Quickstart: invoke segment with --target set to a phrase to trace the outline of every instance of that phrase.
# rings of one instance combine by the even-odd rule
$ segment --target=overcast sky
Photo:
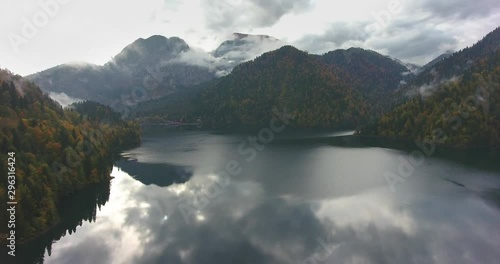
[[[449,49],[457,50],[473,44],[500,24],[500,0],[448,0],[444,1],[424,0],[417,1],[403,0],[346,0],[342,1],[322,0],[274,0],[148,0],[134,1],[110,0],[0,0],[0,66],[22,75],[33,73],[59,64],[75,61],[85,61],[97,64],[103,64],[129,44],[139,37],[145,38],[156,34],[181,37],[191,46],[210,51],[214,49],[233,32],[271,35],[310,53],[321,53],[338,48],[359,47],[370,49],[413,63],[423,64]]]

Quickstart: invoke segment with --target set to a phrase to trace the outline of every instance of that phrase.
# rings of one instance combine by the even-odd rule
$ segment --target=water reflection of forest
[[[106,182],[91,186],[64,200],[60,207],[60,213],[61,219],[60,223],[50,229],[41,236],[20,245],[15,258],[18,263],[43,263],[45,251],[50,257],[52,244],[56,242],[66,235],[75,233],[78,227],[82,225],[86,221],[95,223],[97,211],[108,202],[110,194],[110,186],[111,182]]]
[[[149,185],[153,184],[161,187],[165,187],[177,183],[186,183],[193,175],[193,170],[191,167],[174,165],[165,163],[142,163],[132,159],[121,159],[115,163],[117,167],[145,185]]]

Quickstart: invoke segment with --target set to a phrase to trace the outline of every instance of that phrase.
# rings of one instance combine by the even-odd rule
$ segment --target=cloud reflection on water
[[[145,185],[117,167],[112,172],[113,178],[109,202],[97,213],[96,223],[84,223],[73,235],[64,237],[53,246],[51,257],[46,256],[47,263],[74,263],[79,257],[92,263],[344,263],[498,263],[500,241],[500,213],[497,196],[491,194],[491,189],[500,187],[499,174],[472,169],[456,169],[459,164],[430,158],[393,194],[382,176],[385,170],[397,168],[399,152],[375,148],[349,148],[271,145],[250,164],[244,165],[242,174],[232,178],[230,184],[202,210],[196,212],[195,221],[187,224],[177,207],[180,203],[193,200],[217,182],[217,173],[226,160],[235,158],[235,145],[231,143],[220,144],[218,136],[201,136],[194,134],[178,141],[184,143],[197,142],[189,154],[175,150],[175,154],[191,156],[181,165],[194,168],[189,180],[163,186],[159,184]],[[171,164],[177,157],[171,153],[164,154],[165,145],[177,146],[175,142],[167,142],[153,152],[147,144],[134,151],[139,157],[142,152],[156,154],[155,161]],[[446,178],[465,183],[466,189],[444,180]],[[325,262],[314,262],[318,252],[325,258]],[[132,170],[140,174],[140,165]],[[159,153],[168,157],[163,161]],[[137,163],[146,163],[139,158]]]
[[[427,263],[495,263],[498,257],[497,248],[500,244],[499,213],[476,196],[451,197],[419,197],[402,203],[393,195],[382,189],[355,195],[323,200],[313,200],[289,199],[285,197],[270,197],[259,184],[246,182],[233,182],[219,199],[215,199],[201,214],[205,220],[188,225],[176,209],[177,203],[200,191],[203,186],[203,177],[196,177],[196,183],[175,184],[165,188],[154,186],[144,186],[125,173],[115,168],[110,200],[97,215],[97,221],[92,224],[85,224],[73,235],[62,238],[53,248],[52,254],[47,263],[70,263],[74,260],[81,258],[93,263],[299,263],[313,255],[318,246],[317,238],[323,238],[336,246],[326,263]],[[184,186],[185,191],[179,192],[179,186]]]

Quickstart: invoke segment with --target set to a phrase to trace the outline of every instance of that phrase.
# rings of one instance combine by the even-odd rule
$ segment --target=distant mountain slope
[[[27,76],[28,79],[34,82],[44,90],[54,92],[61,93],[63,92],[73,97],[80,98],[96,98],[104,96],[109,92],[106,85],[108,78],[104,71],[102,71],[101,66],[82,62],[83,63],[76,63],[60,65],[49,69],[38,74]]]
[[[203,92],[209,87],[217,83],[218,79],[217,79],[206,82],[185,88],[176,93],[155,100],[151,100],[137,104],[130,109],[130,114],[132,117],[139,118],[146,123],[164,123],[167,121],[173,121],[175,120],[193,122],[202,116],[202,107],[201,97]]]
[[[215,78],[215,73],[207,67],[189,64],[177,59],[184,53],[190,51],[190,47],[181,39],[176,37],[166,38],[162,36],[153,36],[146,39],[138,39],[126,47],[109,62],[102,66],[87,64],[65,64],[26,77],[38,84],[44,91],[63,92],[70,96],[85,99],[89,99],[112,105],[118,101],[118,103],[132,104],[145,100],[157,98],[175,92],[183,87],[197,84]]]
[[[196,106],[201,104],[208,98],[200,98],[199,95],[205,90],[229,78],[233,81],[232,87],[246,87],[251,90],[258,86],[263,86],[257,80],[260,75],[265,76],[270,75],[274,78],[280,75],[294,75],[294,78],[313,78],[304,76],[300,69],[307,73],[306,69],[314,62],[314,67],[321,67],[326,72],[338,77],[336,82],[340,82],[351,89],[365,102],[367,117],[374,118],[383,112],[388,110],[392,104],[391,96],[405,80],[409,80],[413,76],[402,63],[373,51],[356,48],[345,50],[335,50],[321,56],[317,55],[309,55],[301,51],[296,53],[307,56],[306,65],[300,65],[301,61],[297,61],[295,67],[277,68],[270,62],[263,65],[259,64],[267,73],[258,72],[257,69],[248,70],[248,74],[252,76],[252,87],[247,86],[249,82],[244,74],[240,73],[240,67],[236,67],[232,74],[227,78],[223,78],[184,89],[185,93],[178,93],[156,100],[143,103],[134,107],[133,112],[148,122],[155,120],[159,122],[167,120],[195,120],[204,115],[204,120],[213,120],[205,115],[211,112]],[[289,81],[284,78],[280,80],[273,80],[272,85],[280,87]],[[257,120],[240,120],[241,125],[248,122],[255,123]],[[318,116],[310,116],[309,122],[314,123]],[[257,98],[251,98],[256,104],[260,104],[259,100],[266,100]],[[253,64],[259,63],[262,58],[248,63]],[[229,95],[225,98],[219,100],[232,100]],[[306,83],[303,89],[310,89]],[[304,121],[301,126],[308,126]],[[288,49],[298,51],[294,48],[288,47]],[[235,73],[242,77],[234,77]],[[209,95],[208,100],[214,99]],[[246,63],[240,66],[245,68]],[[297,59],[291,55],[292,60]],[[250,97],[253,95],[241,95]],[[300,93],[295,96],[300,97]]]
[[[315,56],[306,53],[290,46],[286,46],[274,51],[266,53],[252,61],[241,64],[234,69],[231,74],[221,78],[216,84],[210,87],[204,92],[202,100],[203,106],[203,121],[214,126],[231,126],[265,124],[271,120],[273,107],[281,111],[285,108],[293,115],[292,126],[316,127],[355,127],[367,116],[367,106],[359,92],[351,88],[344,78],[339,76]]]
[[[233,33],[229,40],[224,41],[217,49],[215,49],[212,53],[215,58],[222,58],[227,61],[231,68],[245,61],[253,59],[262,54],[279,48],[285,45],[285,43],[273,37],[265,35],[253,35],[238,33]]]
[[[380,54],[374,51],[357,48],[351,48],[346,50],[337,50],[326,53],[320,57],[321,61],[334,67],[333,71],[343,71],[346,75],[350,76],[350,83],[365,96],[367,100],[373,103],[373,110],[379,112],[389,107],[391,103],[388,97],[410,78],[411,74],[406,67],[399,62],[388,57]]]
[[[132,105],[149,100],[158,99],[178,92],[186,87],[193,86],[213,79],[219,76],[228,74],[237,65],[244,61],[251,60],[265,52],[276,49],[284,45],[283,42],[269,36],[234,33],[229,40],[225,41],[212,54],[193,49],[183,40],[177,37],[168,38],[157,35],[152,36],[146,39],[140,38],[127,46],[110,61],[101,66],[85,63],[73,63],[60,65],[26,77],[37,84],[45,91],[64,93],[70,96],[87,100],[93,100],[119,108]]]
[[[500,48],[500,29],[497,28],[476,44],[436,63],[431,70],[427,70],[417,77],[416,84],[426,80],[436,81],[450,76],[458,76],[450,81],[436,83],[432,89],[428,88],[424,94],[418,94],[412,99],[402,104],[389,113],[379,118],[375,123],[360,130],[360,134],[424,140],[429,140],[436,143],[458,146],[500,146]]]
[[[155,35],[146,39],[140,38],[127,46],[109,62],[106,65],[110,67],[116,66],[121,70],[129,69],[134,70],[141,67],[156,65],[163,61],[171,60],[177,57],[180,53],[189,51],[191,49],[185,41],[177,37],[166,38],[159,35]]]
[[[474,45],[452,54],[444,59],[441,59],[433,64],[427,66],[409,85],[408,89],[419,90],[423,85],[432,86],[445,82],[451,78],[460,76],[479,61],[486,58],[500,49],[500,26],[487,35],[481,40]]]
[[[454,51],[449,50],[445,52],[426,64],[422,67],[423,70],[431,68],[438,63],[452,56],[454,52]]]

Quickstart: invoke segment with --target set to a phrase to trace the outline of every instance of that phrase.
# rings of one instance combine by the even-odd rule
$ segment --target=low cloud
[[[190,65],[198,66],[206,68],[215,73],[218,77],[226,75],[237,65],[246,61],[252,60],[266,52],[272,51],[278,49],[287,43],[271,37],[253,35],[235,34],[232,38],[222,44],[215,51],[208,53],[200,49],[191,48],[189,51],[183,52],[176,58],[164,63],[166,64],[179,63],[184,63]]]
[[[407,96],[412,97],[419,95],[424,98],[428,97],[435,93],[442,85],[450,84],[451,83],[457,82],[461,79],[460,78],[459,76],[452,76],[451,78],[443,79],[439,78],[436,71],[434,69],[430,72],[434,76],[434,80],[418,87],[416,87],[410,90],[406,93]]]
[[[173,64],[178,63],[183,63],[189,65],[197,66],[209,69],[210,71],[215,73],[228,68],[227,62],[220,58],[217,58],[208,53],[204,52],[203,50],[197,49],[190,49],[190,50],[182,53],[176,58],[169,61],[164,62],[163,65]]]
[[[439,87],[447,84],[456,82],[460,80],[460,78],[456,76],[452,76],[454,77],[448,79],[442,80],[435,82],[433,82],[429,84],[425,84],[418,88],[418,90],[421,96],[423,97],[427,97],[431,95],[436,92]]]
[[[64,107],[66,107],[71,104],[80,101],[82,101],[82,99],[71,97],[64,93],[49,92],[48,94],[50,98],[51,98],[56,101]]]
[[[225,59],[230,62],[238,62],[238,63],[246,61],[251,60],[264,53],[267,52],[278,49],[286,44],[286,43],[275,38],[266,36],[250,35],[241,38],[237,35],[233,35],[233,39],[230,40],[223,43],[218,49],[214,51],[214,55]]]

